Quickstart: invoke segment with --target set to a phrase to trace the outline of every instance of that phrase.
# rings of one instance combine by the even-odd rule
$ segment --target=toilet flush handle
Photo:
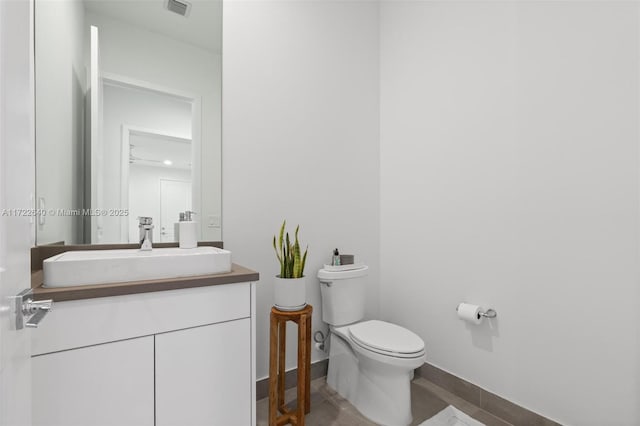
[[[333,283],[331,282],[326,282],[320,281],[320,283],[326,285],[327,287],[331,287]]]

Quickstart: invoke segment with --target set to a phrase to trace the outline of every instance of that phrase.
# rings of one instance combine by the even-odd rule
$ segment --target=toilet
[[[330,267],[326,267],[318,272],[321,289],[322,303],[322,319],[330,326],[327,384],[354,405],[364,416],[377,423],[387,426],[404,426],[412,423],[410,384],[414,370],[425,362],[425,342],[416,334],[400,326],[385,321],[373,320],[363,321],[365,298],[367,266],[358,264],[351,269]]]

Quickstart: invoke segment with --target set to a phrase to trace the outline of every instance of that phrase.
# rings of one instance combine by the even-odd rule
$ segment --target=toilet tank
[[[368,273],[368,266],[361,265],[355,269],[335,271],[324,269],[320,269],[318,273],[318,278],[320,283],[322,302],[322,320],[330,325],[339,326],[350,324],[364,319],[365,295],[365,278]]]

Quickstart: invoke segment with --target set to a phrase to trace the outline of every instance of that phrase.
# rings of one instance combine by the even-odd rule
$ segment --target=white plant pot
[[[283,311],[293,311],[301,309],[306,306],[306,286],[305,277],[297,278],[289,278],[285,279],[278,276],[274,278],[274,303],[276,308]]]

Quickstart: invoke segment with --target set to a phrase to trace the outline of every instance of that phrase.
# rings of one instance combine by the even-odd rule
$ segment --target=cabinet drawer
[[[53,309],[39,327],[33,331],[32,355],[35,355],[160,333],[213,323],[249,317],[251,313],[250,283],[236,283],[230,284],[112,297],[63,302],[56,303]]]

